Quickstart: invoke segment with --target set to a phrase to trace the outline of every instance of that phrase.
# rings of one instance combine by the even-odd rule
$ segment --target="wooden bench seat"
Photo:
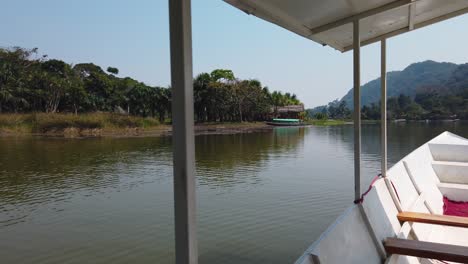
[[[384,242],[384,248],[388,254],[394,254],[417,257],[423,258],[457,262],[462,263],[468,263],[468,247],[437,243],[413,240],[394,238],[387,238]]]
[[[399,222],[416,222],[420,223],[433,224],[449,226],[461,227],[468,228],[468,218],[466,217],[451,216],[443,215],[428,214],[424,213],[408,212],[402,212],[397,215]]]

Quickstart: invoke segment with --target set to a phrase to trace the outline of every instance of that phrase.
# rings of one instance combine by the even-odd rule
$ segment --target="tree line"
[[[414,99],[409,96],[401,94],[397,97],[391,97],[387,99],[387,119],[398,119],[419,120],[428,119],[432,120],[453,119],[459,119],[468,120],[468,88],[453,94],[441,94],[435,90],[429,91],[424,88],[425,92],[419,92]],[[327,105],[314,110],[314,112],[308,111],[308,115],[313,118],[322,119],[330,118],[335,119],[352,119],[352,111],[346,106],[346,102],[342,100],[335,100]],[[361,109],[361,115],[362,119],[373,120],[379,120],[381,117],[380,107],[381,108],[380,102],[368,105],[364,105]]]
[[[288,105],[297,105],[301,103],[295,94],[283,93],[276,91],[270,92],[268,87],[263,87],[260,81],[256,80],[241,80],[236,78],[231,70],[217,69],[210,73],[202,73],[197,76],[194,81],[194,86],[195,116],[196,120],[202,122],[206,121],[210,122],[217,121],[243,121],[266,120],[278,107]]]
[[[119,71],[116,67],[108,67],[105,71],[100,67],[92,63],[81,63],[72,65],[56,59],[50,59],[46,56],[39,56],[38,49],[26,49],[18,47],[12,48],[0,48],[0,112],[15,113],[40,112],[53,113],[60,113],[115,112],[124,113],[137,116],[158,118],[162,122],[171,116],[171,87],[150,86],[128,77],[123,78],[118,77]],[[218,69],[208,73],[200,73],[194,80],[194,100],[195,120],[199,122],[234,121],[245,121],[266,120],[278,106],[301,104],[300,100],[293,94],[275,91],[271,92],[257,80],[243,80],[235,77],[231,70]]]
[[[440,95],[437,93],[418,93],[414,99],[409,96],[406,96],[401,94],[397,97],[392,97],[387,100],[387,118],[392,119],[400,119],[417,120],[428,119],[432,120],[455,119],[459,119],[468,120],[468,89],[464,93],[453,95]],[[380,119],[380,102],[377,104],[372,104],[369,106],[363,106],[362,111],[362,117],[365,119],[375,120]]]

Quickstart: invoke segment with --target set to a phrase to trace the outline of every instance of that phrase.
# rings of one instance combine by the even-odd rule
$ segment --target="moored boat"
[[[299,119],[289,119],[275,118],[277,119],[272,119],[272,121],[265,122],[269,125],[276,126],[299,126],[303,125],[303,122]]]

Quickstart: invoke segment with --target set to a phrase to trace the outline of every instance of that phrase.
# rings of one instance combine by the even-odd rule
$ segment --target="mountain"
[[[452,63],[442,62],[437,62],[429,60],[422,62],[414,63],[410,65],[402,71],[393,71],[387,73],[387,98],[396,97],[402,94],[410,97],[414,99],[418,90],[422,87],[442,87],[453,77],[452,75],[458,67],[463,66]],[[368,105],[372,103],[378,103],[380,100],[380,77],[361,86],[361,106]],[[346,104],[349,108],[353,108],[353,91],[351,88],[349,91],[341,100],[346,102]],[[464,77],[468,79],[468,75]]]
[[[443,86],[448,88],[449,90],[448,92],[452,94],[456,94],[465,93],[465,95],[468,91],[468,63],[466,63],[458,66],[452,73],[450,77],[447,81],[444,82]]]
[[[401,71],[395,71],[388,73],[387,110],[388,118],[421,119],[451,119],[455,118],[468,119],[468,63],[459,65],[452,63],[442,63],[431,61],[425,61],[412,64]],[[361,87],[362,105],[361,110],[364,119],[378,119],[380,114],[379,101],[380,103],[380,77],[367,83]],[[307,109],[308,116],[313,117],[320,113],[328,117],[337,119],[350,118],[350,110],[353,106],[352,93],[352,88],[341,100],[337,99],[324,106],[319,106],[312,109]]]

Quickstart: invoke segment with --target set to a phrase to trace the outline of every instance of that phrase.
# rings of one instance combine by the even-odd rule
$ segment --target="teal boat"
[[[282,119],[276,118],[278,119],[274,119],[271,121],[265,122],[269,125],[276,126],[298,126],[303,125],[302,121],[299,119]]]

